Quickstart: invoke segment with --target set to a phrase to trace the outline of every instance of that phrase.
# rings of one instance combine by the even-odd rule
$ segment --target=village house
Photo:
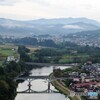
[[[15,57],[13,56],[8,56],[7,58],[7,62],[14,61],[15,61]]]

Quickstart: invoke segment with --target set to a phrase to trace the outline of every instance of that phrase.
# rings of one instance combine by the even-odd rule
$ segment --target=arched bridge
[[[17,77],[13,80],[15,81],[18,80],[22,80],[33,81],[37,79],[43,79],[48,81],[49,82],[56,81],[54,80],[59,80],[72,79],[72,77],[66,77],[68,76],[64,77],[55,77],[43,76],[29,76],[27,77]]]
[[[28,89],[24,91],[16,92],[19,93],[58,93],[58,92],[50,89],[50,84],[52,81],[59,80],[72,79],[71,77],[57,77],[43,76],[29,76],[27,77],[17,77],[13,80],[15,81],[20,80],[24,80],[28,81]],[[48,89],[44,91],[40,91],[40,92],[32,90],[31,87],[31,85],[32,87],[31,82],[37,79],[43,79],[47,81],[48,83]]]
[[[39,79],[48,79],[50,77],[48,76],[29,76],[27,77],[17,77],[14,79],[15,81],[18,80],[27,80],[27,81]]]

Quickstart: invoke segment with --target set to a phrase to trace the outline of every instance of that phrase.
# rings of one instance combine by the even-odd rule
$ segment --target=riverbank
[[[64,95],[69,97],[70,100],[81,100],[81,97],[80,96],[76,96],[74,92],[70,90],[66,87],[59,81],[56,80],[56,81],[51,82],[54,87],[58,90],[59,90],[60,93],[64,94]],[[51,74],[50,76],[52,79],[53,75],[53,74]]]

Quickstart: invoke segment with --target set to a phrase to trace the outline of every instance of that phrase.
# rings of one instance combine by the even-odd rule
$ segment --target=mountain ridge
[[[24,21],[14,20],[10,19],[0,18],[0,35],[9,35],[18,36],[16,35],[21,36],[30,36],[32,34],[49,34],[54,35],[52,34],[58,35],[62,34],[62,35],[79,32],[83,31],[96,30],[100,29],[100,23],[98,21],[86,18],[82,18],[84,17],[80,18],[62,18],[46,19],[42,19],[32,20]]]

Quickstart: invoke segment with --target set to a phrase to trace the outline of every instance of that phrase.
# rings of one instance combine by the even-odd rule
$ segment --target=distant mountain
[[[44,19],[32,20],[34,21],[30,20],[32,21],[27,21],[28,23],[37,24],[43,24],[41,25],[46,24],[47,26],[47,24],[51,25],[62,24],[68,24],[82,22],[83,23],[97,25],[95,26],[100,26],[100,23],[95,20],[90,19],[82,17],[80,18],[74,18],[68,17],[70,18],[62,18],[48,19]]]
[[[84,38],[87,39],[88,42],[88,39],[94,40],[94,39],[97,39],[98,41],[100,41],[100,30],[94,30],[94,31],[83,31],[84,32],[72,33],[72,34],[68,34],[66,37],[68,38]],[[99,39],[99,40],[98,40]]]
[[[75,33],[69,34],[66,36],[64,36],[63,40],[64,39],[71,42],[76,43],[76,44],[86,46],[86,45],[91,46],[99,47],[100,49],[100,30],[96,30],[92,31],[87,31]]]
[[[21,36],[23,37],[32,35],[33,34],[35,35],[40,34],[40,35],[44,34],[59,35],[67,35],[67,34],[79,32],[84,31],[89,31],[96,30],[100,29],[100,23],[94,20],[89,19],[85,18],[65,18],[49,19],[40,19],[36,20],[24,21],[20,21],[8,19],[0,18],[0,35],[6,35]]]

